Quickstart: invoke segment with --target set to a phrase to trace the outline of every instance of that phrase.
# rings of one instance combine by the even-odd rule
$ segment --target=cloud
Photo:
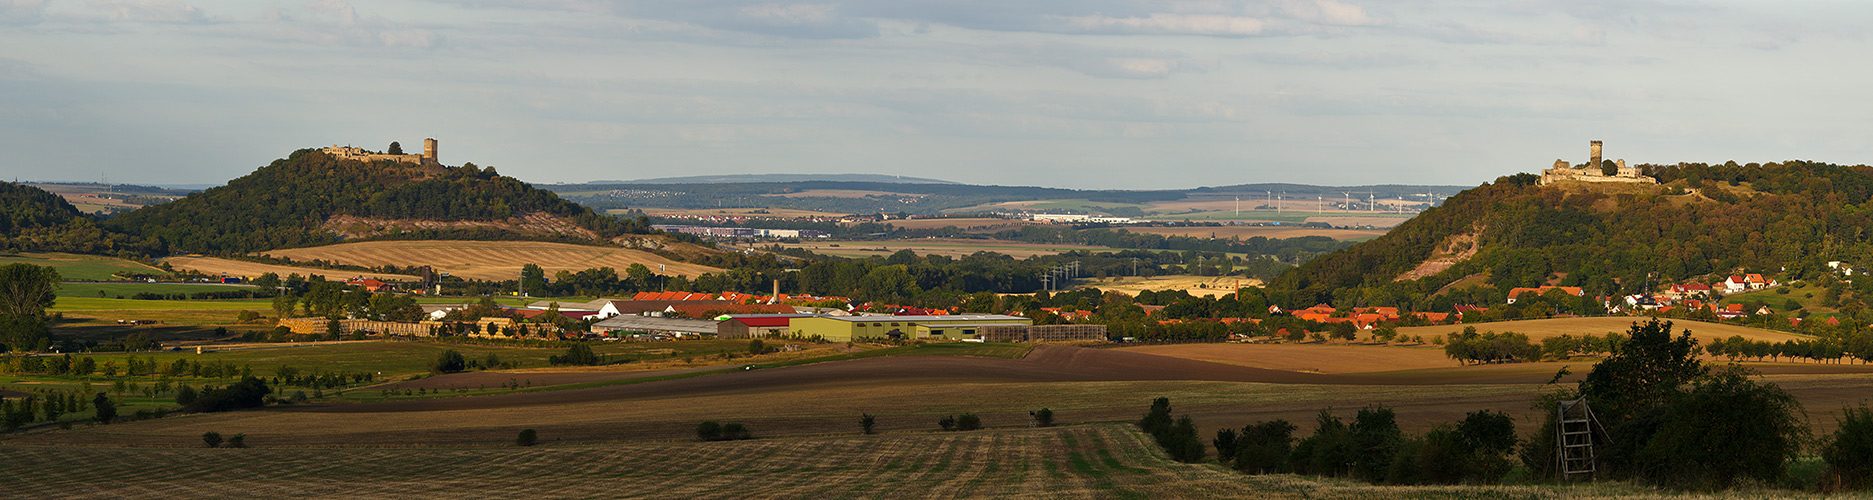
[[[46,0],[0,0],[0,25],[11,26],[21,26],[37,24],[44,19]]]
[[[1245,58],[1262,63],[1286,66],[1312,66],[1348,69],[1396,67],[1422,65],[1429,61],[1407,53],[1391,52],[1334,52],[1315,50],[1289,52],[1266,52],[1249,54]]]
[[[1101,15],[1056,17],[1071,31],[1095,33],[1200,35],[1223,36],[1248,36],[1261,34],[1269,23],[1261,19],[1249,17],[1206,14],[1195,14],[1154,13],[1141,17],[1112,17]]]
[[[89,4],[92,8],[105,11],[108,20],[123,22],[141,22],[183,24],[196,24],[212,22],[210,18],[197,7],[177,0],[94,0]]]
[[[1177,73],[1202,73],[1213,69],[1218,65],[1213,61],[1196,60],[1180,52],[1163,50],[1117,49],[1062,43],[1030,43],[971,48],[969,53],[978,54],[977,58],[1010,66],[1042,66],[1063,68],[1091,76],[1106,78],[1152,79],[1164,78]]]
[[[360,15],[352,5],[341,0],[318,0],[304,4],[299,9],[275,9],[268,12],[263,25],[247,32],[248,36],[262,39],[330,45],[427,49],[435,47],[443,41],[443,36],[432,30],[412,27],[388,21],[380,17]]]

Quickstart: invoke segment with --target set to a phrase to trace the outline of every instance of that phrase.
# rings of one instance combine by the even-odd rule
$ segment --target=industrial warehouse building
[[[718,329],[717,322],[713,320],[665,318],[638,316],[618,316],[595,323],[591,327],[591,332],[608,335],[651,334],[671,335],[680,337],[717,334]]]
[[[985,342],[1061,342],[1104,341],[1108,340],[1106,326],[1097,324],[1060,324],[1058,325],[996,325],[981,327],[977,332],[978,338]]]
[[[761,314],[759,315],[736,315],[718,322],[718,336],[723,339],[752,338],[771,336],[788,336],[791,331],[791,320],[798,318],[814,317],[806,314]]]
[[[791,319],[789,328],[792,335],[804,338],[818,337],[831,342],[847,342],[856,339],[914,339],[941,338],[953,340],[976,339],[979,329],[990,326],[1031,325],[1032,319],[1014,316],[981,314],[957,315],[805,317]]]

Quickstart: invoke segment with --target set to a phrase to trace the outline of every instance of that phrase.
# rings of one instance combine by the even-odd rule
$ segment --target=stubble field
[[[656,274],[694,276],[723,271],[717,268],[674,261],[654,253],[623,248],[526,241],[369,241],[324,246],[268,251],[266,255],[302,261],[319,260],[369,267],[389,265],[412,266],[428,265],[441,272],[468,279],[497,280],[517,279],[521,267],[530,263],[543,267],[549,277],[562,270],[575,272],[598,267],[610,267],[622,273],[632,264],[643,264]]]

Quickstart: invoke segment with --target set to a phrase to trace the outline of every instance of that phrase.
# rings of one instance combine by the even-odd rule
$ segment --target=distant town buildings
[[[828,232],[815,230],[781,229],[767,229],[736,227],[723,227],[676,225],[652,225],[653,229],[668,232],[674,232],[706,237],[739,238],[826,238],[830,236]]]

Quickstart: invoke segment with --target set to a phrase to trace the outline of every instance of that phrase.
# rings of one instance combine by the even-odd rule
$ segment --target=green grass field
[[[59,272],[63,280],[110,280],[117,279],[112,273],[124,272],[142,274],[165,275],[169,272],[132,261],[107,257],[60,253],[22,253],[16,254],[0,255],[0,265],[20,263],[55,267]]]
[[[182,301],[164,300],[144,300],[105,298],[94,297],[62,297],[57,299],[50,312],[97,310],[147,310],[162,311],[185,310],[249,310],[270,312],[272,307],[271,300],[254,299]]]
[[[251,287],[246,287],[212,284],[132,283],[61,283],[57,295],[62,298],[129,298],[139,293],[174,294],[188,294],[205,292],[247,291],[259,289]],[[99,292],[104,292],[101,297]]]

